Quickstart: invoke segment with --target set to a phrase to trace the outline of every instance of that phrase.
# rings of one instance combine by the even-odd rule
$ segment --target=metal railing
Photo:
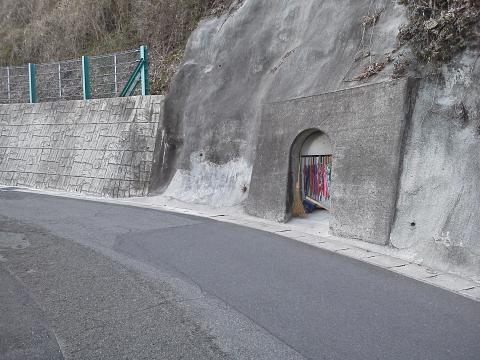
[[[62,61],[44,64],[30,64],[22,66],[6,67],[0,68],[0,103],[29,103],[65,100],[89,99],[136,95],[149,95],[148,70],[148,54],[146,45],[137,49],[105,55],[95,56],[84,56],[80,59]]]

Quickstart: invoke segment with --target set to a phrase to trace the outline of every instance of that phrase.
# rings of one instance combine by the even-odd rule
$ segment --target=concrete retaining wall
[[[404,131],[411,109],[410,103],[414,82],[402,80],[382,83],[289,101],[264,105],[262,121],[247,207],[247,211],[254,215],[281,220],[288,219],[300,154],[300,149],[306,137],[314,128],[327,134],[333,144],[333,161],[332,184],[333,190],[330,228],[335,234],[381,244],[388,243],[392,223],[394,218]]]
[[[70,191],[103,196],[120,197],[144,195],[148,192],[157,133],[162,117],[163,96],[151,96],[149,97],[137,97],[31,104],[0,105],[0,184],[6,185]]]

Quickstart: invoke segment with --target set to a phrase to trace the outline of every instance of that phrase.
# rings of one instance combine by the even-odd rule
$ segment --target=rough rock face
[[[249,195],[239,193],[242,186],[248,185],[256,155],[257,137],[260,128],[262,104],[336,91],[368,83],[389,80],[392,74],[393,63],[388,63],[381,73],[361,81],[353,81],[368,65],[380,61],[397,46],[396,36],[400,25],[405,21],[404,7],[391,0],[350,0],[340,2],[333,0],[246,0],[238,3],[227,16],[202,22],[190,38],[184,60],[165,103],[165,131],[156,143],[161,155],[155,174],[156,188],[182,200],[203,202],[218,206],[238,204]],[[444,77],[421,79],[418,96],[406,137],[395,220],[392,226],[390,244],[411,253],[414,258],[459,271],[479,272],[480,236],[479,90],[480,61],[475,54],[466,54],[444,70]],[[366,17],[378,16],[378,22],[372,26]],[[392,53],[398,59],[401,53],[407,50]]]

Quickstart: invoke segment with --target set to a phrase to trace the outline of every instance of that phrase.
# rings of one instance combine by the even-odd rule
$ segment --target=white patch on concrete
[[[446,65],[443,66],[442,70],[442,74],[445,81],[444,87],[442,93],[437,95],[436,102],[438,105],[447,106],[452,106],[460,99],[463,94],[459,89],[463,88],[467,88],[471,85],[472,81],[471,73],[472,69],[471,68],[472,64],[467,62],[472,61],[472,59],[468,60],[464,59],[462,63],[457,65],[457,67],[453,68]]]
[[[162,128],[161,131],[161,138],[159,146],[160,149],[163,149],[163,151],[161,159],[162,163],[161,162],[160,166],[163,167],[165,162],[166,156],[167,146],[165,146],[166,144],[166,133],[165,129]]]
[[[204,72],[206,74],[210,73],[213,69],[213,66],[211,65],[207,65],[206,67],[205,65]]]
[[[191,157],[192,168],[190,171],[179,169],[172,180],[164,195],[184,202],[208,205],[215,207],[230,207],[241,203],[248,197],[248,191],[242,192],[242,187],[246,186],[248,190],[252,171],[252,166],[244,159],[235,159],[223,165],[218,165],[201,159],[199,155],[194,153]]]

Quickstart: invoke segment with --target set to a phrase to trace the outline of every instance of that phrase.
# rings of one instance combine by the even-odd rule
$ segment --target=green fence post
[[[29,102],[32,103],[36,103],[37,99],[36,92],[36,69],[35,64],[30,63],[28,64],[29,80]]]
[[[149,95],[149,88],[148,67],[148,51],[147,46],[143,45],[141,46],[140,47],[140,59],[143,60],[143,65],[141,71],[141,87],[142,95],[144,96]]]
[[[83,94],[83,99],[86,100],[91,98],[90,78],[89,71],[89,60],[88,56],[82,56],[82,74]]]

